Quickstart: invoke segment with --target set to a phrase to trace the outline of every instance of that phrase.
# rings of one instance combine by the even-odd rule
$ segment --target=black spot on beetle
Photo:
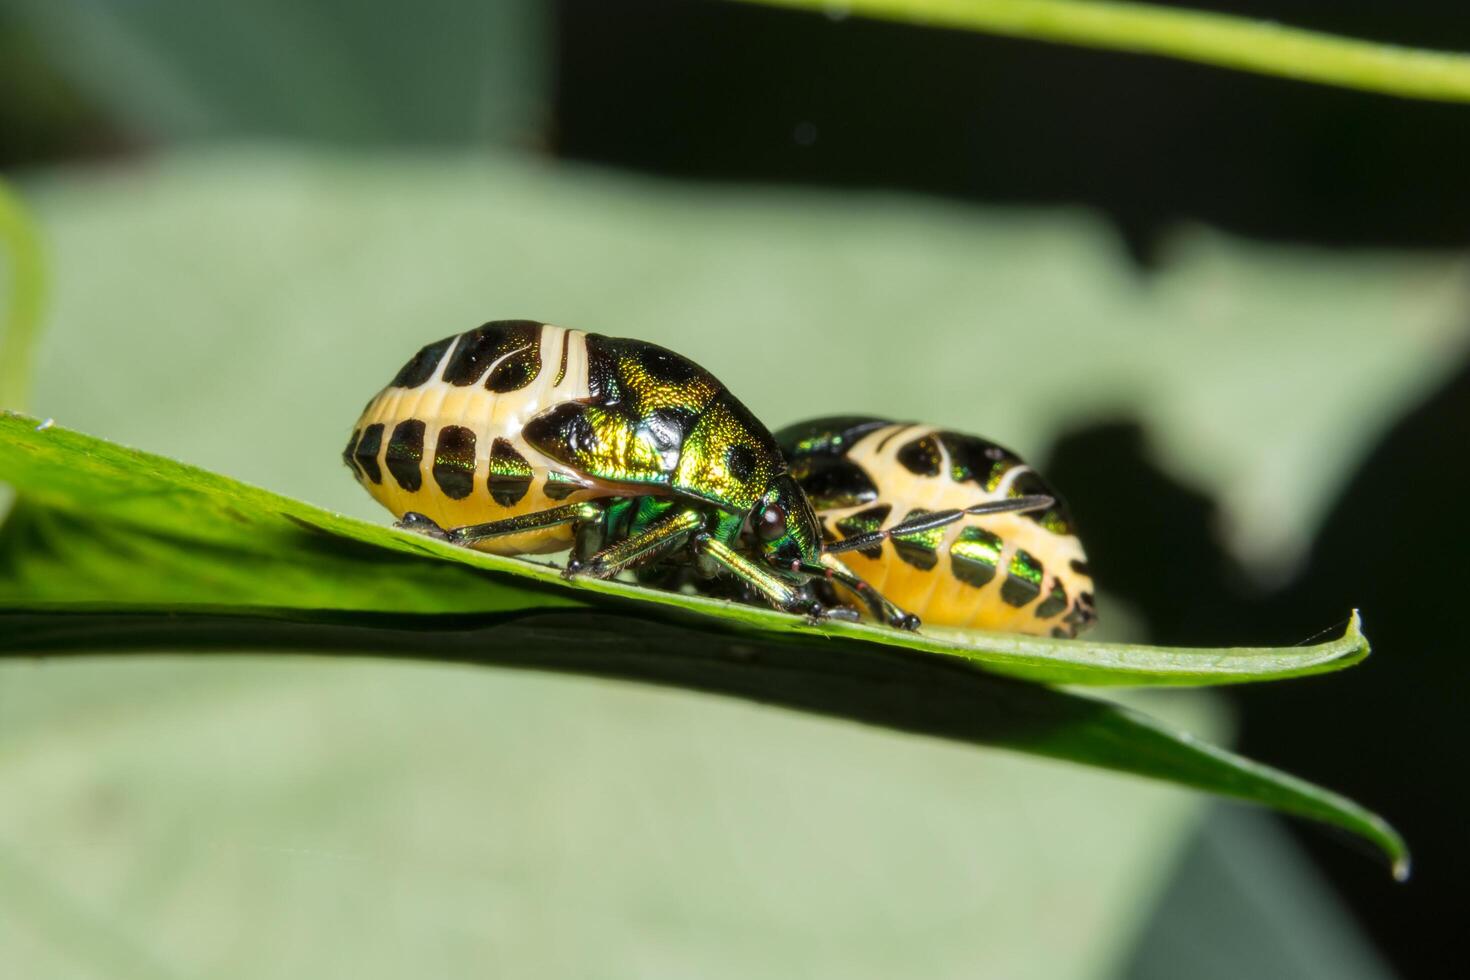
[[[782,451],[790,463],[812,455],[845,455],[857,441],[872,431],[890,424],[888,420],[866,416],[830,416],[794,424],[776,432],[776,438]]]
[[[942,528],[891,536],[895,552],[902,561],[922,571],[929,571],[936,567],[938,560],[937,545],[944,532]],[[905,523],[928,514],[928,509],[916,508],[908,512],[901,523]]]
[[[1071,518],[1066,503],[1054,489],[1032,469],[1017,475],[1010,485],[1010,496],[1043,495],[1051,496],[1055,501],[1054,506],[1046,510],[1025,512],[1022,516],[1038,524],[1050,532],[1064,536],[1074,533]]]
[[[496,393],[504,393],[518,390],[530,384],[539,373],[540,367],[539,353],[531,352],[526,348],[500,361],[490,372],[484,385],[487,390]]]
[[[740,445],[732,445],[726,450],[725,465],[731,476],[737,481],[743,483],[749,480],[755,471],[757,459],[754,452],[746,446]]]
[[[541,324],[526,320],[491,321],[463,335],[444,371],[444,381],[462,387],[477,384],[483,376],[487,390],[499,393],[517,390],[531,383],[539,373],[541,367],[540,348]]]
[[[723,389],[717,380],[697,364],[671,351],[642,341],[591,334],[584,339],[587,354],[589,394],[592,402],[605,408],[621,404],[631,420],[636,420],[661,407],[680,406],[696,412],[703,410]]]
[[[951,571],[958,580],[975,588],[983,587],[993,580],[1004,545],[1002,537],[985,529],[971,525],[963,527],[950,546]]]
[[[1096,617],[1093,593],[1084,591],[1079,593],[1075,600],[1073,607],[1063,618],[1063,622],[1074,625],[1078,630],[1095,621]]]
[[[1064,587],[1059,580],[1054,583],[1052,591],[1043,602],[1038,605],[1034,611],[1034,615],[1040,619],[1047,619],[1061,614],[1068,607],[1068,597]]]
[[[414,357],[407,362],[390,383],[390,387],[415,388],[421,386],[433,377],[447,350],[456,338],[452,336],[435,342],[420,349]]]
[[[1007,603],[1018,608],[1024,607],[1040,595],[1040,586],[1044,573],[1042,565],[1034,556],[1023,550],[1017,550],[1012,558],[1011,565],[1006,578],[1001,587],[1001,598]]]
[[[942,459],[937,441],[931,436],[926,435],[905,444],[896,451],[895,458],[904,468],[915,475],[931,477],[940,474]]]
[[[496,438],[492,444],[489,463],[488,489],[493,501],[504,507],[511,507],[524,498],[532,483],[533,469],[529,463],[514,447],[512,443],[503,438]]]
[[[892,537],[896,555],[904,562],[922,571],[931,571],[937,564],[937,550],[925,540],[906,536]]]
[[[601,447],[599,435],[588,416],[589,407],[578,402],[566,401],[557,404],[527,421],[522,429],[522,437],[534,448],[548,454],[553,458],[573,466],[597,453]]]
[[[591,403],[606,406],[616,404],[624,400],[619,375],[620,364],[628,356],[627,343],[614,338],[609,338],[599,334],[588,334],[584,340],[588,369],[588,386]]]
[[[358,472],[352,458],[355,447],[361,435],[361,429],[354,429],[342,454],[343,462],[356,473]]]
[[[543,494],[549,499],[555,501],[562,501],[578,490],[585,488],[585,484],[575,480],[567,479],[554,471],[548,473],[542,489]]]
[[[381,423],[374,423],[363,430],[362,436],[353,452],[353,458],[364,475],[374,484],[382,484],[382,475],[377,458],[380,448],[385,426]]]
[[[385,459],[389,471],[402,489],[408,492],[417,492],[422,484],[421,464],[426,423],[416,419],[409,419],[398,423],[395,427],[389,441]]]
[[[432,470],[435,481],[443,493],[451,499],[464,499],[472,492],[476,462],[476,437],[473,431],[465,427],[449,425],[442,428],[437,439]]]
[[[639,358],[640,364],[653,379],[667,384],[680,385],[694,378],[701,370],[697,365],[683,357],[663,348],[648,344]]]
[[[860,465],[840,456],[823,455],[802,458],[793,463],[792,474],[815,507],[820,510],[843,508],[870,503],[878,497],[878,490],[868,473]]]
[[[938,440],[948,453],[950,460],[950,477],[957,482],[972,481],[987,489],[994,489],[1006,472],[1022,463],[1019,456],[1004,447],[977,437],[949,431],[942,431],[937,434]]]

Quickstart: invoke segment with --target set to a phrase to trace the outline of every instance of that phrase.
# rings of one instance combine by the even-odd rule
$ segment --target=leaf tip
[[[1403,883],[1407,882],[1411,875],[1412,860],[1410,854],[1405,850],[1392,862],[1392,874],[1396,882]]]
[[[1405,840],[1394,827],[1380,817],[1374,816],[1371,821],[1376,842],[1389,862],[1390,873],[1396,882],[1403,883],[1408,881],[1412,872],[1412,856]]]
[[[1371,645],[1363,632],[1361,614],[1359,609],[1355,608],[1350,611],[1349,620],[1342,637],[1339,642],[1352,663],[1360,662],[1368,657],[1372,651]]]

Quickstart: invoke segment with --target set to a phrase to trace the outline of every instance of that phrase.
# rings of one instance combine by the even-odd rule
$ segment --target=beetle
[[[818,514],[829,553],[843,550],[842,561],[861,579],[929,624],[1072,637],[1096,620],[1091,573],[1070,512],[1062,497],[1012,451],[984,439],[935,427],[864,416],[834,416],[795,424],[775,433],[791,472]],[[912,528],[929,513],[968,511],[959,521],[877,539],[874,533],[898,524]],[[974,506],[1030,497],[1050,499],[1048,507],[1004,512],[977,512]]]
[[[860,598],[876,618],[895,626],[916,629],[919,621],[868,585],[824,547],[817,516],[768,429],[708,371],[679,354],[649,343],[588,333],[529,320],[500,320],[423,346],[364,408],[342,457],[363,487],[399,519],[399,526],[484,551],[514,556],[572,550],[564,572],[602,578],[660,563],[731,576],[777,609],[814,616],[850,617],[852,609],[817,598],[810,582],[833,580]],[[1041,506],[1050,500],[1006,500],[997,505],[1004,510]]]

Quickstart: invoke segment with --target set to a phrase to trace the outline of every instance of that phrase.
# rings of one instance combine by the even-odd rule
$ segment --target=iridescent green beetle
[[[572,549],[566,572],[604,578],[653,563],[693,566],[705,575],[728,574],[779,609],[815,616],[852,614],[850,608],[821,602],[808,585],[813,577],[845,584],[884,622],[913,629],[919,623],[853,574],[822,542],[818,520],[769,431],[709,372],[676,353],[645,342],[607,337],[526,320],[497,321],[423,347],[364,409],[343,456],[364,487],[407,527],[466,546],[502,554],[537,554]],[[1005,511],[1045,505],[1049,499],[1001,502]],[[963,516],[927,515],[923,527]],[[878,533],[874,540],[915,529],[906,525]]]

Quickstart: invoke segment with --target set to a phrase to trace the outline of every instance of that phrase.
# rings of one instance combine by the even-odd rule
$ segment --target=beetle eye
[[[782,507],[776,504],[770,504],[761,511],[755,522],[755,529],[758,537],[765,542],[771,542],[782,536],[785,532],[786,512]]]

